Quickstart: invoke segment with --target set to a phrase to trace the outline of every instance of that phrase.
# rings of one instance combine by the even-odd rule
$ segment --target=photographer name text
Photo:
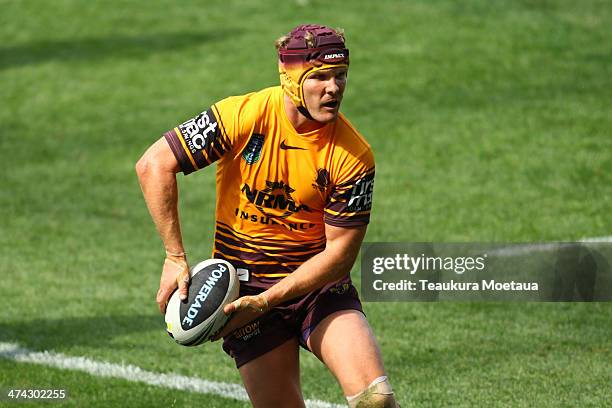
[[[372,285],[374,290],[379,291],[458,291],[456,292],[466,291],[538,291],[538,282],[517,282],[513,281],[503,282],[492,280],[482,280],[479,282],[457,282],[453,280],[442,282],[432,281],[425,279],[411,280],[403,279],[395,282],[386,282],[382,280],[374,280]]]

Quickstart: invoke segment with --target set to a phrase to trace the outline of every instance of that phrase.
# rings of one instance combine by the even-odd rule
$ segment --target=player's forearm
[[[324,251],[314,256],[302,264],[299,268],[266,291],[264,295],[270,307],[273,307],[286,301],[318,289],[327,284],[338,280],[349,274],[354,263],[359,247],[358,242],[356,248],[348,248],[342,244],[328,244]]]
[[[178,191],[176,178],[175,174],[159,167],[143,158],[137,165],[137,173],[147,207],[166,249],[171,252],[177,253],[184,252],[178,212]]]

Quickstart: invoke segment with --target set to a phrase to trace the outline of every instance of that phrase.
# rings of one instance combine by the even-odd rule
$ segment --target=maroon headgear
[[[279,52],[279,71],[282,88],[301,112],[305,112],[307,117],[310,116],[307,112],[303,98],[302,85],[307,76],[314,71],[342,66],[349,67],[349,50],[345,47],[344,38],[334,30],[326,26],[309,24],[297,26],[289,33],[287,43]],[[314,43],[312,47],[309,47],[306,37],[309,32],[313,35],[312,39]]]

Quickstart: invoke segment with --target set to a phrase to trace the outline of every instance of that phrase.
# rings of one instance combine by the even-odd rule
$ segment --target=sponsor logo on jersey
[[[348,195],[347,210],[351,212],[357,212],[371,209],[372,198],[374,182],[374,172],[356,181]]]
[[[203,112],[197,116],[179,125],[179,129],[184,139],[187,146],[192,154],[205,149],[212,141],[217,134],[218,128],[218,124],[214,115],[211,109]]]
[[[317,172],[316,176],[315,181],[312,185],[314,188],[322,192],[326,192],[330,185],[330,177],[329,172],[325,169],[318,169]]]
[[[282,181],[266,181],[266,187],[262,190],[250,187],[246,182],[243,186],[241,190],[248,200],[263,214],[268,217],[284,219],[291,215],[300,211],[311,211],[307,205],[303,204],[297,204],[291,194],[296,191]]]
[[[238,279],[240,281],[249,281],[249,272],[247,269],[243,268],[236,268]]]
[[[250,213],[246,211],[236,208],[235,211],[235,217],[254,223],[265,225],[279,225],[291,231],[301,230],[304,231],[316,227],[316,224],[312,223],[283,222],[280,222],[270,217],[256,213]]]
[[[285,140],[283,140],[280,145],[280,148],[284,150],[308,150],[308,149],[300,147],[287,145],[285,144]]]
[[[257,162],[260,158],[265,136],[262,134],[253,133],[250,138],[248,143],[242,153],[242,157],[249,166]]]

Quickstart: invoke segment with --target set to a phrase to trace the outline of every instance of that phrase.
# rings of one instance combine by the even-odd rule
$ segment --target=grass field
[[[345,28],[351,53],[351,74],[342,110],[372,144],[377,160],[377,182],[368,241],[492,241],[523,242],[565,240],[612,235],[612,8],[608,1],[432,1],[328,2],[310,0],[281,2],[217,1],[0,1],[0,221],[0,342],[14,342],[29,349],[134,365],[150,371],[178,374],[237,384],[240,376],[218,344],[191,349],[177,347],[168,337],[154,301],[163,251],[141,196],[133,166],[146,147],[164,131],[228,95],[254,90],[278,83],[273,40],[298,23],[314,21]],[[383,349],[386,366],[402,406],[435,407],[545,406],[602,407],[612,399],[612,304],[369,303],[364,306]],[[90,407],[245,406],[237,401],[0,359],[0,387],[68,388],[71,399],[57,406]],[[183,233],[192,260],[209,257],[214,215],[214,173],[211,169],[180,180]],[[302,379],[305,397],[342,404],[342,393],[330,374],[311,355],[302,354]]]

